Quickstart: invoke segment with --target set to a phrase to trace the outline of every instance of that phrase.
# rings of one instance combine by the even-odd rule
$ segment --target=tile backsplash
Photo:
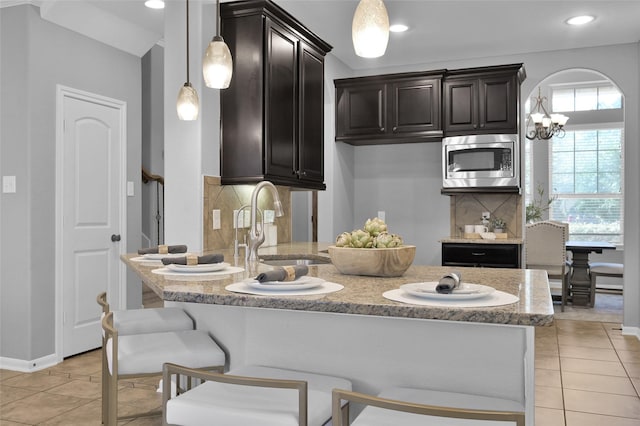
[[[204,208],[203,217],[203,251],[233,248],[235,236],[235,230],[233,226],[233,211],[238,209],[242,206],[250,204],[252,192],[256,185],[221,185],[220,177],[204,176],[203,203]],[[291,199],[289,187],[276,186],[285,214],[281,217],[276,217],[274,223],[277,227],[277,237],[278,243],[291,242]],[[263,210],[273,210],[273,200],[270,191],[264,189],[259,193],[258,207]],[[213,230],[213,217],[212,210],[220,209],[221,229]],[[238,229],[238,238],[242,243],[249,227]]]
[[[474,224],[482,224],[482,212],[490,212],[490,219],[499,218],[504,220],[507,224],[505,232],[507,233],[509,238],[522,238],[523,217],[522,202],[522,196],[519,194],[492,194],[477,193],[473,194],[458,194],[450,196],[450,210],[451,214],[450,227],[450,236],[453,238],[462,238],[464,235],[464,226]]]

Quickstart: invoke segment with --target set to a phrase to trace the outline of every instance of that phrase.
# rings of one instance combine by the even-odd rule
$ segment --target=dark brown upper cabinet
[[[417,142],[440,141],[443,135],[441,121],[441,84],[443,75],[443,71],[434,71],[339,79],[334,81],[336,89],[336,140],[355,145],[364,145]]]
[[[222,35],[232,52],[234,64],[233,77],[229,88],[221,91],[221,184],[245,184],[268,180],[275,184],[306,189],[324,189],[324,56],[333,48],[312,33],[284,10],[269,0],[221,3]]]
[[[455,70],[448,71],[444,79],[443,90],[444,132],[445,136],[491,133],[503,133],[514,134],[519,132],[519,121],[520,85],[526,76],[522,64]]]

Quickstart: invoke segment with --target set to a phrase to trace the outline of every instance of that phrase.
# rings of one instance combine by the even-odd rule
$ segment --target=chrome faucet
[[[257,252],[259,247],[265,240],[264,229],[264,217],[262,217],[261,224],[258,226],[258,211],[257,202],[259,193],[263,188],[267,187],[271,190],[274,201],[275,216],[279,217],[283,215],[282,205],[276,188],[271,182],[265,181],[261,181],[254,189],[251,197],[249,239],[248,245],[249,257],[249,261],[259,261]]]
[[[245,243],[239,243],[238,236],[238,230],[240,222],[239,221],[239,217],[245,209],[251,207],[248,205],[243,205],[236,211],[235,216],[235,229],[234,252],[234,258],[236,261],[239,257],[239,247],[243,247],[245,251],[245,261],[248,260],[248,253],[246,241],[246,235],[245,238]],[[243,221],[243,227],[244,225],[244,220]],[[243,217],[244,218],[244,214]]]

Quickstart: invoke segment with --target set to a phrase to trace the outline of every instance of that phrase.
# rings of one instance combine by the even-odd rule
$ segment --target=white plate
[[[191,265],[173,264],[168,264],[164,267],[172,271],[179,272],[194,272],[198,273],[211,272],[219,271],[225,269],[230,266],[229,263],[221,262],[220,263],[204,264]]]
[[[250,287],[256,289],[277,291],[311,289],[322,284],[324,280],[320,278],[308,276],[303,276],[293,281],[288,281],[260,282],[252,278],[244,280],[244,283]]]
[[[175,257],[184,257],[188,254],[186,253],[167,253],[163,254],[159,253],[148,253],[141,256],[145,258],[145,259],[154,260],[161,260],[162,258]]]
[[[476,284],[464,283],[460,289],[456,289],[451,293],[438,293],[435,289],[439,282],[425,282],[421,283],[413,283],[400,286],[401,289],[410,295],[425,298],[445,300],[464,300],[481,298],[491,294],[496,290],[492,287]]]

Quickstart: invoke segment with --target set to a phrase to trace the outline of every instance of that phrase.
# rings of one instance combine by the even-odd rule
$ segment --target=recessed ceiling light
[[[394,32],[404,32],[408,30],[408,26],[403,24],[394,24],[389,27],[389,31]]]
[[[165,5],[163,0],[146,0],[145,2],[145,6],[149,8],[156,9],[163,9]]]
[[[567,24],[577,26],[586,24],[592,22],[595,18],[594,16],[588,15],[582,15],[580,16],[576,16],[571,18],[566,21]]]

